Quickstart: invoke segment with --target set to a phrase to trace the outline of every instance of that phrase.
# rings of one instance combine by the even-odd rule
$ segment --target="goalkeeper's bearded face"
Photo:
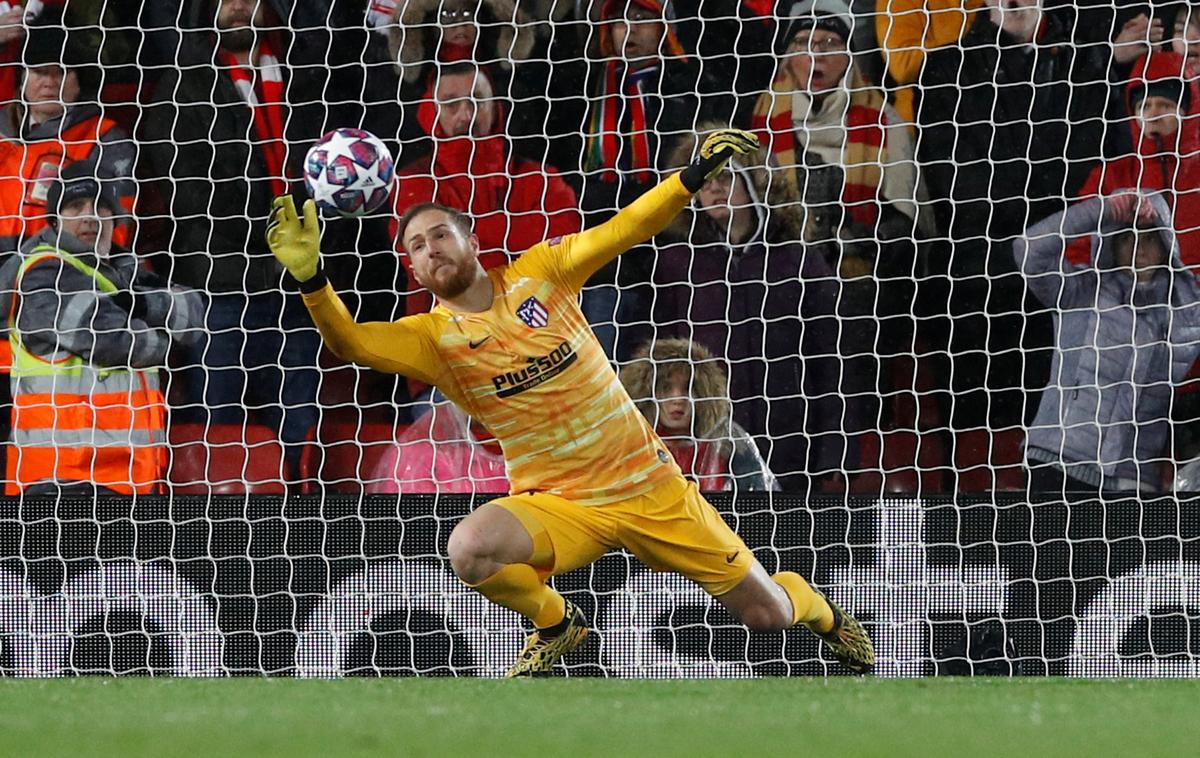
[[[403,247],[409,256],[413,272],[418,282],[441,300],[451,299],[463,293],[476,279],[481,269],[478,259],[479,239],[456,216],[432,207],[412,217],[404,229]]]

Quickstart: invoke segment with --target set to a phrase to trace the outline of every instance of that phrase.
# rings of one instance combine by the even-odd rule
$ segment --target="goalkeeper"
[[[618,255],[658,234],[731,157],[758,150],[758,140],[750,132],[728,129],[710,134],[692,165],[662,182],[599,227],[538,243],[509,266],[485,271],[478,262],[479,244],[464,213],[435,203],[413,206],[401,218],[397,231],[418,282],[439,299],[432,311],[391,322],[356,323],[320,269],[318,212],[310,199],[299,217],[291,196],[276,198],[267,237],[273,253],[300,283],[303,299],[329,348],[343,360],[431,383],[494,434],[505,452],[512,494],[481,506],[454,528],[448,544],[449,561],[460,579],[492,601],[529,619],[535,627],[508,676],[547,674],[561,656],[579,646],[589,632],[583,612],[546,584],[548,578],[592,563],[610,550],[622,546],[655,571],[676,571],[699,584],[753,630],[772,631],[802,623],[825,642],[837,659],[859,674],[874,666],[874,647],[862,626],[793,572],[770,575],[681,471],[627,395],[580,311],[577,298],[586,279]]]

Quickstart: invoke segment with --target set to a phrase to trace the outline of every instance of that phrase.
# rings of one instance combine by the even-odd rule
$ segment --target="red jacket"
[[[508,263],[510,255],[517,255],[545,239],[579,232],[582,221],[575,192],[554,169],[510,154],[506,139],[496,129],[487,137],[445,138],[436,122],[436,107],[432,106],[431,93],[427,93],[427,99],[418,110],[418,121],[434,138],[434,151],[399,168],[392,233],[396,237],[399,216],[415,204],[433,201],[471,214],[481,249],[480,261],[488,269]],[[427,312],[433,303],[431,295],[416,284],[407,255],[403,254],[401,240],[395,242],[414,293],[408,295],[406,309],[409,314]],[[503,112],[497,112],[496,123],[504,123]]]
[[[1130,126],[1135,152],[1096,166],[1080,190],[1080,197],[1107,196],[1124,189],[1139,189],[1151,192],[1163,191],[1172,210],[1183,262],[1190,266],[1200,266],[1200,88],[1196,80],[1188,80],[1184,72],[1184,58],[1172,52],[1155,52],[1136,61],[1126,89],[1126,107],[1133,114],[1131,98],[1134,89],[1161,79],[1183,79],[1188,82],[1190,105],[1180,125],[1178,148],[1163,145],[1143,135],[1137,120],[1131,116]],[[1074,263],[1086,263],[1090,256],[1090,241],[1080,240],[1070,246],[1067,257]]]

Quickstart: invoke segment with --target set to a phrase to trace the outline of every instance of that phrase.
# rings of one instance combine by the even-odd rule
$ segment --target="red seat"
[[[316,478],[323,485],[335,491],[360,492],[372,477],[382,457],[396,445],[398,426],[384,414],[349,409],[336,412],[323,412],[323,418],[318,427],[317,440],[309,470],[317,473]]]
[[[1000,490],[1021,490],[1025,488],[1026,473],[1023,463],[1024,431],[1017,429],[999,431],[973,430],[956,433],[955,440],[955,464],[958,480],[958,491],[973,492]]]
[[[942,492],[945,457],[941,437],[934,433],[915,433],[911,431],[890,431],[882,434],[871,432],[860,435],[861,471],[852,478],[851,491],[858,493],[894,493],[915,494],[919,492]]]
[[[168,432],[170,444],[169,479],[171,491],[176,494],[283,494],[286,490],[282,446],[271,428],[259,425],[236,425],[172,424]]]

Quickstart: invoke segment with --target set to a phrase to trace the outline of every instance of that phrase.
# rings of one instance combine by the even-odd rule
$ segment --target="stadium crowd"
[[[26,0],[0,18],[0,304],[5,308],[11,415],[7,492],[62,489],[139,492],[273,492],[321,487],[372,492],[497,491],[507,486],[502,459],[487,433],[423,384],[342,365],[324,350],[292,282],[267,249],[264,231],[274,195],[304,192],[300,166],[309,144],[334,127],[361,126],[388,142],[398,163],[394,205],[364,218],[325,219],[325,270],[359,319],[390,320],[431,308],[394,236],[396,218],[412,205],[435,200],[471,214],[487,268],[504,265],[534,243],[599,223],[693,157],[696,135],[729,124],[758,132],[762,153],[713,180],[656,244],[629,252],[590,280],[581,305],[628,390],[680,463],[706,490],[898,492],[1011,489],[1162,492],[1200,463],[1199,304],[1194,271],[1200,256],[1200,7],[1181,2],[1080,6],[1028,0],[171,0],[143,4],[81,0]]]

